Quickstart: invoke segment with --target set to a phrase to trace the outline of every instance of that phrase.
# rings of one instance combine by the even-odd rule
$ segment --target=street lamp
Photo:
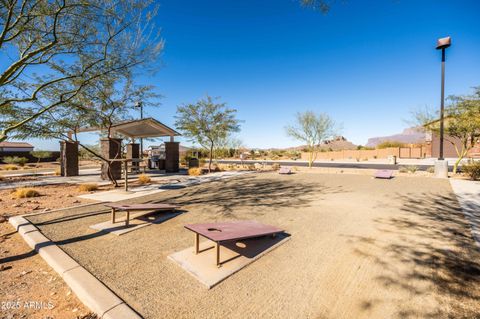
[[[143,119],[143,103],[140,101],[138,101],[135,103],[135,107],[140,108],[140,119]],[[143,159],[143,138],[140,138],[140,159]]]
[[[441,96],[440,119],[439,156],[437,163],[435,167],[435,172],[437,177],[448,177],[448,163],[444,159],[444,102],[445,80],[445,52],[446,48],[450,47],[451,43],[451,37],[445,37],[437,40],[436,50],[442,50],[442,61],[441,70],[442,68],[441,77]]]
[[[436,50],[442,50],[442,64],[441,69],[442,67],[441,78],[441,99],[440,120],[440,147],[439,160],[444,160],[443,153],[444,130],[444,101],[445,79],[445,51],[451,44],[451,37],[447,37],[439,39],[438,38]]]

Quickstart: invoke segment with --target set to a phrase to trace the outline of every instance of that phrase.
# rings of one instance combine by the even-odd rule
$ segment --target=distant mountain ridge
[[[425,133],[420,131],[418,128],[407,128],[401,133],[388,136],[377,137],[369,138],[366,145],[368,147],[375,147],[379,144],[386,141],[392,141],[399,142],[407,144],[412,144],[421,143],[425,142]]]
[[[335,150],[345,150],[356,149],[357,147],[358,146],[349,141],[344,137],[343,136],[339,136],[331,140],[326,141],[320,145],[320,149],[337,151]],[[280,149],[281,148],[272,148],[267,150],[285,150],[290,151],[292,150],[299,151],[308,147],[306,145],[302,145],[300,146],[284,148]]]

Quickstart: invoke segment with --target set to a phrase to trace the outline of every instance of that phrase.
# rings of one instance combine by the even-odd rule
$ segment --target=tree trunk
[[[454,164],[453,170],[453,174],[457,174],[458,167],[461,161],[466,155],[468,153],[468,149],[462,149],[462,151],[459,155],[457,159]]]
[[[314,149],[312,148],[311,147],[309,152],[308,167],[311,168],[312,168],[313,160]]]
[[[208,172],[211,173],[211,167],[213,155],[213,145],[214,147],[213,143],[211,143],[209,157],[209,161]]]
[[[79,143],[79,147],[80,146],[90,153],[94,156],[103,161],[107,164],[108,168],[107,171],[107,175],[109,179],[115,187],[119,187],[118,182],[114,179],[112,174],[111,171],[111,165],[110,161],[109,161],[96,153],[87,147],[86,148],[83,144]],[[76,141],[77,143],[79,142],[77,141]]]

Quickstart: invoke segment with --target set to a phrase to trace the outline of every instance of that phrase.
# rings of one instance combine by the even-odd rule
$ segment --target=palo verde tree
[[[226,107],[226,103],[215,103],[215,100],[208,95],[205,99],[201,99],[194,104],[186,104],[178,106],[175,125],[183,134],[193,142],[197,143],[209,152],[209,161],[208,170],[211,171],[211,166],[215,148],[231,134],[240,130],[239,120],[235,117],[237,110]]]
[[[87,152],[107,166],[107,174],[113,185],[118,186],[111,172],[111,160],[102,156],[99,149],[83,143],[78,135],[84,128],[93,128],[98,129],[103,137],[110,138],[116,137],[112,129],[114,124],[127,120],[131,120],[134,112],[136,102],[141,101],[146,106],[159,106],[155,101],[159,96],[153,92],[152,86],[136,86],[130,78],[117,78],[110,74],[99,78],[94,85],[89,85],[74,98],[64,104],[46,112],[17,131],[15,138],[28,138],[32,137],[48,139],[54,138],[70,142],[75,142]],[[49,92],[53,99],[56,94],[54,88]]]
[[[316,158],[321,143],[334,137],[337,133],[335,122],[326,114],[317,114],[312,111],[307,111],[303,113],[297,113],[295,124],[285,127],[287,135],[306,144],[309,155],[308,164],[311,167]]]
[[[46,113],[61,105],[73,105],[68,103],[90,85],[95,83],[101,76],[110,75],[119,76],[140,65],[154,65],[147,62],[155,60],[164,45],[152,20],[157,10],[153,0],[53,0],[2,0],[0,4],[0,58],[2,62],[0,66],[0,142],[8,138],[12,133]],[[56,89],[57,94],[53,100],[49,92]]]
[[[459,96],[448,96],[449,105],[445,109],[445,122],[444,139],[454,147],[457,155],[457,159],[454,164],[453,173],[455,174],[461,161],[466,157],[468,153],[476,144],[480,136],[480,87],[474,87],[474,94]],[[427,109],[413,112],[413,122],[417,125],[425,130],[438,135],[440,130],[438,118],[438,114]]]

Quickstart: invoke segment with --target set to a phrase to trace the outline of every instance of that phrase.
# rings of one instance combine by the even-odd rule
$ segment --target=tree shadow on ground
[[[231,217],[237,208],[241,207],[246,208],[251,208],[251,214],[256,215],[264,215],[262,208],[275,208],[288,207],[293,208],[308,207],[313,200],[321,200],[323,195],[335,193],[343,192],[342,187],[333,188],[324,186],[319,183],[315,183],[285,179],[255,178],[241,177],[231,181],[225,180],[209,183],[207,188],[200,184],[198,187],[190,187],[181,192],[162,200],[153,200],[150,202],[163,202],[167,200],[171,203],[182,205],[211,205],[220,209],[223,217]]]
[[[397,317],[404,318],[422,317],[427,318],[480,318],[480,253],[471,233],[471,226],[461,210],[457,200],[453,194],[449,196],[429,193],[421,194],[396,195],[402,204],[400,210],[405,213],[392,218],[379,218],[375,220],[378,229],[385,234],[385,238],[393,238],[393,240],[377,240],[366,237],[355,237],[356,246],[355,251],[358,255],[373,258],[385,270],[383,275],[376,278],[385,287],[394,286],[419,296],[435,293],[437,300],[442,309],[437,309],[433,311],[426,309],[408,309],[404,305],[400,305]],[[378,301],[364,300],[364,303],[373,308]],[[404,272],[397,271],[401,266],[409,271]]]

